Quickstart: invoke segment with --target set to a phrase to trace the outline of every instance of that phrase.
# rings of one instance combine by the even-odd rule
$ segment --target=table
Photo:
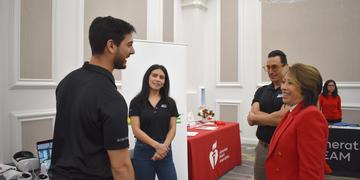
[[[225,125],[218,125],[216,130],[201,130],[194,128],[188,128],[188,132],[198,132],[197,136],[188,137],[187,141],[188,145],[188,156],[189,180],[209,180],[216,179],[223,175],[237,165],[241,164],[241,145],[240,138],[239,123],[227,122],[226,121]]]
[[[344,176],[356,177],[360,177],[360,127],[347,127],[329,126],[329,137],[327,146],[326,159],[333,171],[333,175]]]

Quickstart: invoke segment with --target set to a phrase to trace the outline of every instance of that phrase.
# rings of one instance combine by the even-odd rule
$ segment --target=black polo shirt
[[[85,179],[89,180],[96,179],[112,179],[112,175],[110,163],[106,150],[129,148],[127,119],[128,117],[128,111],[126,102],[115,86],[113,75],[105,69],[98,66],[92,65],[87,62],[82,67],[76,70],[67,75],[59,84],[56,90],[57,111],[56,116],[51,166],[50,171],[54,177],[60,177],[66,179]]]
[[[178,117],[178,113],[175,101],[170,98],[168,100],[162,99],[156,104],[154,108],[148,100],[144,101],[138,101],[135,99],[131,100],[129,111],[129,116],[139,116],[140,122],[140,126],[141,130],[145,132],[149,136],[153,139],[159,142],[163,142],[166,138],[166,136],[169,130],[170,121],[171,117]]]
[[[276,89],[275,89],[273,84],[269,84],[271,85],[266,85],[259,88],[256,92],[253,99],[252,103],[257,102],[260,104],[260,111],[268,113],[271,113],[280,110],[283,104],[281,88],[280,87]],[[271,138],[276,128],[276,126],[261,126],[259,125],[257,129],[256,135],[258,139],[267,143],[270,143]]]

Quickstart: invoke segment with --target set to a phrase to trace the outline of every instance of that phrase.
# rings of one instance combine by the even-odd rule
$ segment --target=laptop
[[[49,170],[51,162],[52,144],[52,140],[43,140],[45,141],[41,141],[37,142],[37,150],[38,156],[40,163],[40,165],[45,165],[46,170]]]

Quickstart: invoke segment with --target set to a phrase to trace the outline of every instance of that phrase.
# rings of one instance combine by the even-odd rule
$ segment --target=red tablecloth
[[[206,130],[200,130],[193,128],[188,128],[188,131],[195,132],[200,132],[195,136],[187,138],[188,148],[188,160],[189,176],[189,180],[209,180],[216,179],[223,175],[237,165],[241,163],[241,148],[240,137],[239,124],[237,123],[228,122],[224,125],[218,125],[218,129],[212,131]]]

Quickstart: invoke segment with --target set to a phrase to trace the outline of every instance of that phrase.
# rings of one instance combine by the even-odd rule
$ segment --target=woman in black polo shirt
[[[150,67],[146,72],[143,78],[142,88],[140,92],[131,102],[129,112],[133,132],[137,140],[135,145],[134,154],[134,159],[133,163],[137,180],[150,179],[155,179],[155,174],[157,174],[159,180],[173,180],[177,179],[175,168],[172,157],[171,143],[175,136],[176,130],[176,118],[178,115],[176,104],[174,100],[168,96],[170,83],[167,71],[164,66],[155,64]]]

